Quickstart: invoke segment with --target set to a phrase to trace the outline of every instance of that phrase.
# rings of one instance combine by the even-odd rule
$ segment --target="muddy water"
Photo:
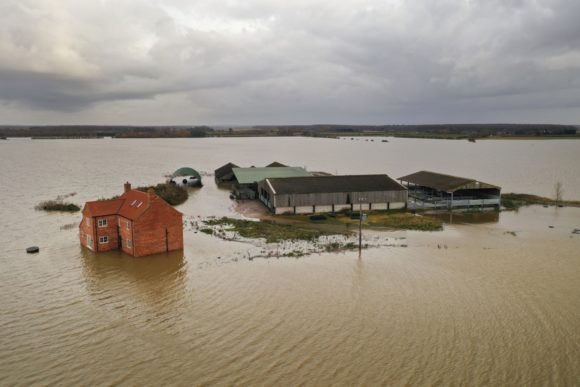
[[[470,176],[505,186],[506,190],[551,195],[554,180],[562,180],[568,198],[580,200],[580,176],[573,168],[580,163],[580,141],[494,141],[473,143],[422,140],[360,141],[291,138],[272,139],[0,141],[0,195],[3,204],[0,221],[0,385],[104,384],[153,385],[164,384],[281,385],[375,385],[575,385],[580,376],[580,236],[570,232],[580,226],[580,209],[529,207],[520,211],[480,217],[476,223],[457,217],[441,232],[366,233],[365,240],[396,239],[394,246],[368,249],[359,261],[355,253],[319,254],[303,258],[246,259],[264,248],[259,243],[225,242],[204,234],[187,231],[185,252],[135,259],[115,253],[96,255],[79,247],[76,228],[62,227],[79,221],[77,215],[45,214],[32,210],[37,201],[76,191],[75,202],[118,194],[125,179],[137,184],[157,183],[164,174],[187,164],[207,173],[230,160],[242,165],[263,165],[273,160],[336,173],[386,172],[395,177],[419,169],[430,169]],[[204,188],[194,193],[180,209],[192,221],[198,216],[233,214],[227,191],[217,190],[209,177]],[[23,249],[34,243],[42,248],[38,255],[26,255]]]

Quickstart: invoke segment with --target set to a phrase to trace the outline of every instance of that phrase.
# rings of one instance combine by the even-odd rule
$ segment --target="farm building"
[[[408,188],[409,192],[409,205],[414,208],[450,208],[480,206],[499,206],[501,199],[501,188],[497,186],[479,181],[475,179],[454,176],[427,171],[421,171],[405,176],[399,178],[402,184]]]
[[[175,171],[171,176],[170,183],[179,185],[180,186],[189,186],[191,187],[196,186],[202,186],[202,180],[201,176],[197,171],[192,168],[188,167],[182,167]]]
[[[287,167],[287,166],[279,162],[275,161],[271,163],[266,166],[267,167]]]
[[[214,178],[216,183],[219,184],[223,183],[232,182],[235,178],[232,169],[235,168],[240,168],[236,164],[229,162],[228,163],[219,168],[217,168],[214,172]]]
[[[267,178],[258,183],[259,198],[274,214],[291,213],[319,213],[358,209],[361,204],[363,209],[374,210],[383,210],[405,208],[407,200],[407,190],[394,180],[384,174],[376,175],[319,176],[279,178]]]
[[[311,176],[311,174],[301,167],[269,167],[253,168],[233,168],[234,178],[235,176],[234,194],[241,199],[256,199],[257,187],[258,182],[268,178],[304,177],[307,176]]]
[[[86,203],[82,211],[83,217],[79,227],[80,244],[96,252],[119,250],[136,257],[183,249],[183,233],[182,214],[156,195],[152,189],[148,192],[143,192],[131,189],[131,184],[125,183],[124,192],[118,199],[93,201]]]

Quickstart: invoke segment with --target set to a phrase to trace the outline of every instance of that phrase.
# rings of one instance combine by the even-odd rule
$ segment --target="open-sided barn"
[[[258,183],[259,198],[274,214],[291,213],[309,213],[332,212],[357,209],[362,203],[362,208],[372,210],[381,210],[405,208],[407,199],[407,190],[394,180],[384,174],[373,175],[318,176],[279,178],[266,178]]]
[[[427,171],[421,171],[405,176],[399,178],[402,184],[409,189],[410,205],[416,208],[447,208],[481,206],[499,206],[501,199],[501,187],[479,181],[475,179],[460,177]]]

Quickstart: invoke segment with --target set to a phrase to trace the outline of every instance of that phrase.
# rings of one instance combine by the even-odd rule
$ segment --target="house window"
[[[107,227],[107,219],[105,218],[101,219],[99,219],[98,222],[98,227]]]
[[[99,243],[101,244],[105,244],[109,242],[108,236],[102,236],[100,237],[99,238]]]
[[[126,229],[129,230],[130,228],[130,223],[128,220],[126,223]]]
[[[87,246],[92,247],[93,245],[93,240],[92,236],[91,236],[87,234],[86,236]]]
[[[131,248],[132,246],[132,242],[129,238],[128,240],[127,238],[126,243],[127,248]]]
[[[86,218],[86,225],[89,226],[91,225],[91,219],[90,218]]]

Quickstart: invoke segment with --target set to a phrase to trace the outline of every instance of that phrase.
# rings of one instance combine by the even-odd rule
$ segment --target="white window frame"
[[[132,248],[132,240],[130,239],[126,239],[126,247],[128,248]]]
[[[126,224],[126,229],[129,230],[130,230],[130,221],[127,221]]]
[[[91,235],[87,234],[86,235],[86,240],[87,246],[91,247],[92,249],[93,245],[93,239]]]
[[[91,218],[87,217],[86,220],[86,224],[87,226],[91,226]]]
[[[103,228],[108,226],[108,223],[107,218],[100,218],[102,219],[98,219],[98,226],[99,228]]]
[[[105,244],[109,243],[109,239],[108,236],[100,236],[99,239],[99,244]]]

